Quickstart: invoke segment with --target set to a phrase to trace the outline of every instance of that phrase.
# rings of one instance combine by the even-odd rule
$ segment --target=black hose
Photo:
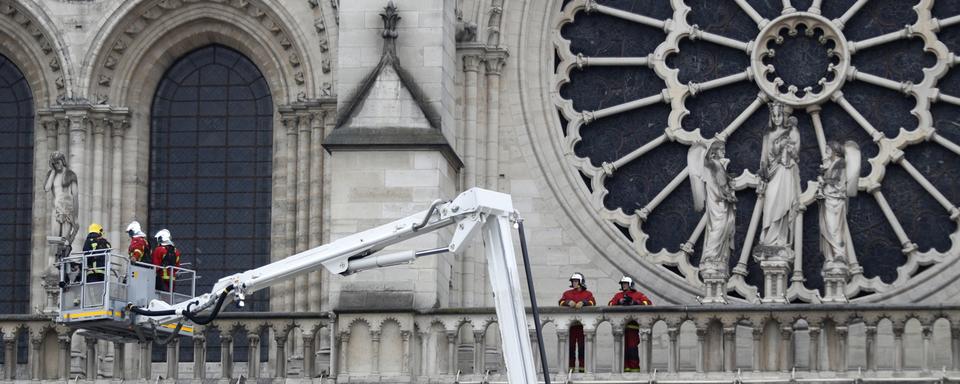
[[[168,316],[177,314],[175,310],[167,310],[153,311],[144,309],[140,307],[130,306],[129,309],[130,311],[140,315],[149,316]]]
[[[226,298],[228,294],[231,289],[229,288],[221,293],[213,310],[210,315],[204,318],[197,317],[196,314],[191,312],[190,307],[195,303],[193,302],[189,304],[184,312],[184,316],[196,324],[201,325],[206,325],[214,321],[218,315]]]
[[[528,288],[531,301],[531,306],[535,328],[539,353],[545,384],[550,384],[550,373],[548,368],[547,357],[545,351],[542,333],[542,329],[533,281],[528,252],[526,242],[524,228],[522,219],[517,219],[520,244]]]

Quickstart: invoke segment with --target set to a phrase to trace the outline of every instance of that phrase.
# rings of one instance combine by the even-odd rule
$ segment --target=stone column
[[[309,155],[311,165],[309,169],[309,211],[307,228],[308,248],[319,247],[322,243],[322,231],[323,225],[322,208],[324,199],[323,190],[323,174],[325,150],[321,147],[323,136],[323,123],[325,112],[312,112],[311,119],[311,131],[309,135],[310,148]],[[307,309],[311,312],[321,312],[321,271],[308,274],[309,296],[309,304]]]
[[[933,329],[932,324],[922,324],[923,351],[922,362],[921,368],[923,372],[928,373],[930,372],[931,337]]]
[[[58,356],[58,379],[65,380],[69,379],[70,370],[71,340],[71,335],[68,333],[60,333],[58,336],[58,345],[59,349]]]
[[[150,348],[152,344],[151,342],[139,342],[139,355],[140,373],[139,377],[144,380],[149,380],[152,373],[152,362]]]
[[[126,378],[125,371],[125,350],[124,348],[125,344],[121,342],[113,342],[114,349],[113,374],[113,379],[121,379],[121,380]]]
[[[898,374],[902,373],[904,364],[905,348],[903,341],[904,326],[899,324],[894,324],[893,328],[894,340],[894,372]]]
[[[585,361],[586,367],[583,367],[587,373],[595,373],[595,360],[596,356],[595,349],[595,344],[596,330],[585,330]]]
[[[866,363],[868,371],[876,371],[877,367],[877,355],[878,351],[877,342],[877,328],[875,324],[868,324],[865,329],[866,343]]]
[[[308,112],[298,113],[298,131],[296,155],[296,168],[295,185],[296,191],[294,216],[296,221],[295,232],[294,253],[301,252],[307,250],[309,245],[309,230],[308,223],[311,203],[310,198],[310,177],[311,167],[316,165],[311,163],[310,149],[312,143],[311,136],[311,116]],[[308,276],[304,275],[295,278],[295,284],[297,290],[295,310],[300,311],[307,311],[310,307],[310,302],[314,300],[310,295],[311,289]]]
[[[8,333],[4,333],[3,337],[4,347],[4,380],[10,381],[15,378],[16,358],[16,347],[17,337],[16,330],[12,330]]]
[[[500,126],[500,85],[501,73],[506,61],[507,53],[503,50],[488,51],[484,61],[486,72],[487,94],[487,120],[486,179],[485,187],[492,190],[499,190],[498,183],[499,176]]]
[[[372,374],[377,375],[380,373],[380,368],[381,346],[380,341],[381,333],[378,329],[377,331],[371,331],[371,370]]]
[[[477,151],[479,147],[477,135],[477,111],[478,107],[477,92],[477,84],[479,68],[482,59],[479,54],[468,54],[463,56],[463,69],[465,74],[464,99],[465,116],[464,121],[465,125],[464,132],[465,139],[463,151],[465,155],[464,164],[464,187],[469,188],[478,186],[477,164],[478,160]],[[462,260],[463,282],[462,305],[467,308],[476,306],[476,299],[477,291],[475,282],[480,281],[481,289],[484,283],[476,273],[483,257],[479,242],[475,242],[474,246],[468,248]]]
[[[204,380],[206,377],[205,371],[206,363],[206,339],[204,334],[199,332],[193,336],[194,362],[193,380]]]
[[[281,110],[281,121],[284,127],[274,130],[273,160],[272,175],[272,184],[271,235],[270,248],[271,261],[278,261],[288,256],[290,247],[287,238],[286,215],[287,203],[287,183],[286,179],[287,167],[287,133],[291,129],[296,130],[295,118],[284,115]],[[287,281],[279,284],[271,292],[270,307],[272,311],[280,312],[289,311],[289,300],[293,286],[291,282]]]
[[[305,330],[302,334],[303,346],[304,366],[303,370],[304,370],[303,378],[312,378],[316,376],[316,350],[315,335],[312,330]]]
[[[724,371],[730,373],[736,368],[736,356],[737,352],[736,347],[736,324],[732,325],[732,326],[723,328],[723,339],[724,361]]]
[[[56,140],[55,122],[49,118],[42,118],[38,114],[34,122],[33,161],[32,210],[31,231],[30,276],[30,280],[34,282],[42,281],[53,261],[48,251],[47,237],[54,234],[48,230],[53,227],[50,223],[51,211],[47,208],[53,205],[49,203],[50,194],[44,191],[44,186],[49,168],[48,140]],[[45,313],[51,313],[55,311],[52,300],[60,291],[56,289],[56,282],[52,285],[45,283],[40,284],[34,283],[29,287],[30,308],[36,308]],[[52,136],[49,127],[54,127]]]
[[[85,376],[87,380],[95,380],[97,377],[97,355],[96,350],[97,340],[91,337],[84,338],[86,349],[86,353]]]
[[[761,354],[762,344],[763,329],[762,324],[758,323],[752,330],[753,342],[753,356],[752,367],[754,372],[760,372],[761,370],[762,352]]]
[[[297,208],[297,167],[299,162],[297,157],[298,145],[298,127],[299,119],[295,116],[291,116],[284,119],[284,124],[287,131],[285,156],[286,160],[286,183],[285,187],[287,204],[284,213],[284,235],[287,252],[282,258],[287,257],[295,253],[296,242]],[[302,290],[298,295],[295,288],[303,287],[296,279],[281,284],[287,288],[282,292],[285,297],[287,311],[297,311],[298,296],[305,294]]]
[[[43,335],[39,333],[30,334],[29,340],[30,346],[30,355],[29,360],[30,376],[31,380],[37,380],[41,379],[41,373],[44,363],[42,360],[42,349]],[[93,377],[96,377],[95,373]]]
[[[275,348],[276,368],[275,377],[280,378],[285,378],[287,375],[287,369],[286,364],[287,360],[286,353],[286,344],[288,340],[287,329],[275,329]],[[344,366],[345,366],[346,362],[345,354],[341,355]],[[343,351],[347,348],[345,346],[341,351]]]
[[[447,331],[446,336],[448,344],[448,356],[446,365],[448,374],[456,374],[457,368],[456,355],[457,345],[456,341],[458,335],[456,331]]]
[[[78,224],[80,228],[73,244],[73,249],[81,249],[83,238],[86,233],[85,230],[90,221],[90,196],[88,192],[90,185],[90,177],[89,170],[87,166],[87,158],[86,151],[88,131],[88,121],[85,113],[77,111],[68,112],[70,137],[69,144],[69,167],[77,174],[78,180],[78,187],[79,191]]]
[[[793,341],[792,339],[793,331],[792,327],[785,326],[781,328],[780,358],[780,372],[790,372],[793,367]]]
[[[70,120],[63,116],[57,116],[55,118],[57,125],[56,129],[57,131],[56,150],[62,153],[69,158],[70,140]]]
[[[165,379],[176,380],[179,376],[179,345],[180,337],[174,337],[166,346],[166,366],[167,366]]]
[[[847,337],[848,335],[848,326],[837,326],[836,331],[839,347],[839,354],[838,358],[839,364],[839,372],[846,372],[848,369],[847,361],[848,347]]]
[[[230,330],[221,331],[221,378],[229,379],[233,377],[233,336]]]
[[[535,372],[542,372],[542,365],[540,362],[539,350],[538,345],[538,341],[535,330],[528,330],[528,337],[531,343],[534,367]]]
[[[624,353],[625,349],[624,330],[619,327],[614,327],[612,331],[614,343],[614,350],[613,373],[622,373],[624,369]]]
[[[762,303],[771,303],[786,304],[787,282],[787,278],[790,273],[792,263],[795,256],[793,250],[786,247],[758,245],[754,252],[754,258],[760,261],[760,265],[764,276],[764,296],[761,300]]]
[[[348,358],[349,340],[350,334],[347,332],[341,332],[340,337],[340,360],[339,362],[341,369],[338,371],[340,375],[349,375],[348,367],[349,369]],[[421,359],[424,361],[424,368],[425,366],[425,359]],[[426,342],[424,340],[424,345]]]
[[[92,184],[91,205],[89,208],[91,211],[91,222],[95,222],[102,225],[105,223],[103,219],[104,175],[104,138],[109,120],[102,118],[98,118],[93,120],[93,151],[92,149],[93,160],[92,177],[89,182]]]
[[[401,375],[410,375],[411,373],[410,361],[412,356],[411,351],[411,345],[410,341],[411,337],[411,331],[401,331],[402,345],[402,354],[403,354],[401,362]]]
[[[485,348],[484,340],[484,332],[481,330],[474,330],[474,360],[475,374],[484,374],[484,362],[483,360]]]
[[[667,331],[669,340],[668,357],[668,372],[673,373],[678,372],[679,354],[678,338],[679,334],[679,328],[674,326],[669,326]]]
[[[568,330],[557,330],[558,344],[558,351],[557,355],[559,360],[557,363],[558,371],[564,373],[568,371],[571,367],[568,366],[569,360],[568,334]]]
[[[652,349],[653,343],[652,332],[652,328],[641,328],[639,333],[640,337],[639,354],[641,366],[640,368],[641,372],[653,372],[652,363]]]
[[[960,324],[953,324],[953,327],[951,328],[952,346],[952,366],[954,371],[960,370]]]
[[[112,147],[110,152],[112,153],[112,162],[110,182],[111,190],[110,224],[111,230],[114,234],[112,239],[120,245],[126,226],[123,220],[121,207],[122,201],[122,172],[124,161],[124,135],[128,125],[126,120],[117,119],[112,120],[111,129]]]
[[[819,362],[820,356],[819,352],[820,338],[820,327],[810,326],[809,329],[809,336],[810,340],[809,345],[809,356],[810,372],[817,372],[819,368]]]
[[[706,347],[705,342],[707,331],[705,328],[697,328],[696,330],[698,350],[698,358],[696,364],[696,370],[699,374],[705,372],[705,367],[707,363],[707,351]]]
[[[427,359],[428,347],[428,343],[429,333],[425,332],[418,332],[417,334],[420,340],[420,370],[419,374],[422,376],[428,376],[428,363]]]
[[[259,330],[255,328],[247,333],[248,343],[248,359],[247,363],[248,367],[248,375],[251,379],[255,379],[259,377],[260,355],[260,351],[259,347],[260,341],[260,336],[257,332]]]

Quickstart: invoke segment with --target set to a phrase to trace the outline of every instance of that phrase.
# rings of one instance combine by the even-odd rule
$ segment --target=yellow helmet
[[[93,223],[89,225],[88,229],[88,233],[92,233],[94,232],[103,234],[103,228],[101,225],[96,223]]]

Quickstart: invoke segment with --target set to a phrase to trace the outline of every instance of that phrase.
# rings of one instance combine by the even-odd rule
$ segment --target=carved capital
[[[97,136],[103,136],[110,123],[110,120],[106,118],[101,118],[93,121],[93,128],[92,133]]]
[[[287,131],[287,135],[297,135],[298,120],[297,116],[284,116],[282,119],[283,124]]]
[[[129,127],[129,122],[125,119],[111,119],[111,135],[115,137],[122,137],[125,135],[126,131]]]
[[[478,72],[480,64],[482,61],[482,57],[477,54],[465,54],[463,57],[463,68],[464,72]]]
[[[487,76],[488,75],[493,75],[497,76],[501,75],[504,66],[506,62],[506,57],[503,55],[488,55],[484,61]]]

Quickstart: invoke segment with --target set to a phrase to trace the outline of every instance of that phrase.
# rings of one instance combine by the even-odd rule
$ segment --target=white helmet
[[[166,229],[162,229],[156,233],[155,237],[158,243],[161,244],[167,245],[168,244],[172,244],[171,235],[170,231]]]
[[[572,282],[575,280],[579,282],[580,286],[586,289],[585,279],[583,275],[579,272],[575,272],[569,279],[571,282],[570,288],[574,287],[573,286]]]
[[[142,231],[140,223],[135,220],[130,223],[126,229],[127,233],[132,237],[140,236],[141,237],[145,237],[145,235]]]
[[[623,276],[620,280],[619,282],[620,284],[624,283],[628,283],[629,285],[629,289],[633,289],[634,287],[634,282],[632,278],[627,276]]]

